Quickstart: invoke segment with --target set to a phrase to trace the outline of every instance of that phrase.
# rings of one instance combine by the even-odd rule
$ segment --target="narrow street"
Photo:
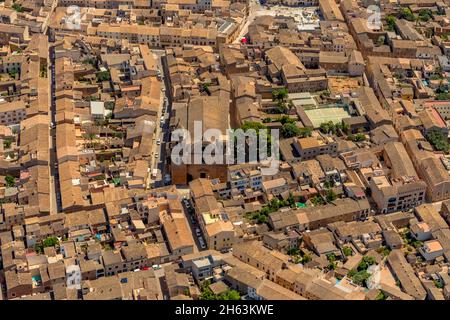
[[[164,66],[165,50],[152,50],[158,62],[159,69],[161,73],[161,91],[160,108],[158,112],[154,142],[152,151],[153,157],[151,162],[151,166],[149,174],[151,175],[151,185],[156,188],[161,187],[170,182],[171,181],[166,180],[166,176],[169,172],[167,171],[166,150],[166,143],[170,140],[169,124],[170,120],[171,104],[170,85],[168,79],[168,74]],[[158,168],[158,173],[156,177],[153,177],[153,170]]]
[[[246,21],[239,34],[233,42],[235,44],[239,43],[242,38],[248,33],[248,28],[250,24],[254,21],[257,16],[257,13],[266,9],[260,4],[259,0],[249,0],[249,12],[247,18],[246,16]]]
[[[61,212],[62,208],[60,187],[56,151],[56,131],[55,126],[56,122],[55,117],[56,113],[55,84],[55,58],[54,41],[53,37],[49,32],[49,51],[50,73],[50,92],[49,129],[49,144],[50,154],[49,161],[50,183],[50,191],[51,213],[56,213]]]

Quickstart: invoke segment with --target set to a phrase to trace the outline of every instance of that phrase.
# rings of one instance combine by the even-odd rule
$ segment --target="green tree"
[[[409,7],[405,7],[407,8],[402,8],[399,14],[399,17],[407,20],[413,22],[411,21],[416,21],[416,18]]]
[[[14,187],[15,185],[15,177],[14,177],[10,175],[6,175],[5,178],[6,186],[9,187]]]
[[[59,245],[59,241],[57,237],[53,236],[50,236],[42,241],[42,244],[44,248],[49,247],[53,247],[57,245]]]
[[[336,258],[334,253],[331,253],[326,255],[327,256],[327,260],[331,263],[336,261]]]
[[[14,79],[16,79],[16,78],[18,74],[18,72],[13,70],[9,72],[9,76]]]
[[[335,270],[337,266],[335,262],[331,262],[327,265],[326,269],[329,270]]]
[[[427,139],[430,143],[436,150],[445,152],[446,154],[449,150],[449,145],[447,139],[447,138],[442,132],[434,130],[433,130],[426,134]]]
[[[443,285],[442,281],[438,280],[433,280],[434,285],[438,288],[441,289],[444,287],[444,283]]]
[[[334,180],[328,180],[324,182],[324,187],[327,189],[331,188],[335,186],[335,184]]]
[[[289,110],[294,106],[292,105],[287,105],[288,90],[286,88],[282,88],[282,89],[272,91],[272,100],[277,103],[278,112],[283,113],[284,113]]]
[[[351,248],[346,246],[343,247],[343,252],[346,257],[348,256],[352,256],[353,252]]]
[[[357,269],[359,272],[367,270],[367,268],[371,265],[375,264],[376,262],[375,258],[370,256],[364,256],[358,265]]]
[[[295,120],[288,116],[284,115],[280,117],[279,120],[282,125],[289,123],[295,123]]]
[[[332,189],[328,189],[330,190],[327,190],[326,197],[327,202],[331,202],[335,200],[336,200],[337,197],[335,193],[334,193]]]
[[[347,137],[351,140],[355,142],[359,142],[364,141],[366,140],[366,136],[365,135],[361,133],[358,133],[354,135],[350,135]]]
[[[325,204],[325,203],[322,197],[318,196],[315,196],[310,199],[310,200],[313,205],[316,206]]]
[[[258,134],[259,130],[267,130],[267,126],[259,122],[247,121],[245,121],[241,128],[244,132],[250,129],[254,129]]]
[[[394,31],[396,19],[396,17],[392,15],[388,15],[386,18],[386,21],[388,28],[389,31]]]
[[[293,123],[287,123],[283,125],[281,129],[281,134],[284,138],[288,138],[292,137],[299,136],[301,132],[299,128]]]
[[[286,101],[286,100],[288,96],[288,90],[285,88],[281,88],[283,89],[280,89],[272,91],[272,100],[275,101]]]
[[[217,298],[219,300],[240,300],[241,298],[239,292],[235,290],[229,290],[224,293],[220,294]]]
[[[418,16],[420,20],[426,22],[432,19],[432,13],[430,9],[421,9],[419,12],[419,16]]]
[[[342,122],[342,129],[343,133],[348,134],[350,131],[350,125],[346,123]]]
[[[324,202],[322,197],[318,196],[315,196],[309,199],[313,206],[316,206],[325,204],[325,202]]]
[[[294,255],[298,255],[300,251],[299,248],[293,247],[295,248],[291,248],[287,250],[287,254],[291,256]]]
[[[96,79],[97,77],[97,82],[107,81],[110,80],[110,75],[109,71],[102,71],[98,73],[97,74]]]
[[[201,292],[201,294],[199,298],[201,300],[240,300],[240,295],[238,291],[234,290],[228,290],[225,292],[219,295],[218,296],[214,294],[210,288],[210,284],[211,284],[209,280],[205,280],[202,284],[200,288]]]
[[[202,91],[206,92],[209,96],[211,93],[209,89],[209,88],[211,84],[212,83],[206,82],[208,83],[203,83],[201,87],[202,89]]]
[[[92,58],[85,58],[87,59],[83,60],[83,64],[88,64],[94,66],[92,67],[96,67],[97,63],[96,59]]]
[[[384,45],[385,41],[385,37],[383,36],[379,36],[377,41],[377,45],[380,46]]]
[[[12,140],[7,138],[5,140],[4,138],[3,144],[5,149],[9,149],[10,148],[12,144]]]
[[[359,271],[362,271],[367,270],[368,266],[368,264],[363,260],[361,260],[357,267],[358,272]]]
[[[292,194],[291,192],[287,200],[287,201],[290,207],[295,207],[295,199],[293,195]]]
[[[266,215],[261,215],[261,213],[258,217],[257,221],[259,225],[260,224],[267,223],[268,219]]]
[[[369,279],[370,275],[366,270],[361,270],[363,271],[356,272],[352,277],[353,284],[354,283],[358,285],[365,285],[366,280]]]
[[[376,250],[376,251],[384,256],[384,257],[389,255],[389,254],[391,250],[388,248],[384,246],[381,247]]]
[[[375,300],[386,300],[387,297],[386,297],[384,293],[380,291],[376,297]]]
[[[115,102],[113,101],[108,101],[106,102],[105,103],[105,109],[113,111],[111,110],[114,110],[115,104]]]
[[[436,96],[436,100],[450,100],[450,93],[444,92],[442,93],[438,93]]]
[[[302,264],[305,264],[311,261],[312,261],[312,257],[308,254],[304,254],[301,261]]]
[[[376,264],[376,261],[374,257],[370,256],[364,256],[363,259],[369,266],[372,265]]]
[[[308,127],[302,127],[304,128],[299,128],[299,132],[298,136],[302,138],[309,137],[312,135],[312,129]]]
[[[210,282],[211,281],[207,280],[203,282],[200,288],[201,292],[201,294],[199,298],[201,300],[215,300],[216,297],[210,288]]]
[[[23,12],[23,9],[21,5],[17,3],[14,3],[12,6],[12,8],[16,11],[20,13],[21,12]]]
[[[325,122],[320,124],[319,129],[321,132],[326,134],[330,133],[334,133],[336,132],[336,128],[333,122],[331,121],[327,122]]]
[[[434,74],[439,75],[437,76],[441,79],[443,79],[443,68],[441,66],[437,66],[434,71]],[[442,84],[442,80],[440,84],[440,85]]]

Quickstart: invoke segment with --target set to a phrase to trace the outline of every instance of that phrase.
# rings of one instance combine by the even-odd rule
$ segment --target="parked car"
[[[155,270],[158,270],[162,268],[160,265],[156,264],[151,267]]]
[[[185,198],[184,197],[183,202],[186,207],[186,208],[190,208],[191,206],[191,204],[189,200]]]

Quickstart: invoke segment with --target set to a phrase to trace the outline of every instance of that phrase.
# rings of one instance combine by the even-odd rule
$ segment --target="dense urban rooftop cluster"
[[[325,0],[7,0],[0,5],[0,299],[73,300],[276,300],[450,300],[450,91],[450,0],[403,0],[391,1]],[[269,165],[265,159],[244,163],[175,162],[171,155],[182,143],[171,138],[171,132],[181,129],[195,136],[199,122],[202,133],[210,129],[219,130],[221,142],[229,138],[230,129],[280,130],[280,141],[267,140],[279,146],[279,162],[274,173],[264,174]],[[203,151],[215,144],[204,137],[186,143]],[[253,147],[247,139],[244,152]]]

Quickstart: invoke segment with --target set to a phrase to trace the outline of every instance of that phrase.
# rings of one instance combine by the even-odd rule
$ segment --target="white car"
[[[156,264],[151,267],[155,270],[157,270],[161,269],[161,266],[157,264]]]
[[[159,139],[157,139],[156,144],[159,145],[161,144],[161,140]]]
[[[198,228],[197,227],[195,231],[197,236],[200,236],[201,234],[201,230]]]
[[[155,154],[155,158],[158,158],[159,154],[157,151]]]

